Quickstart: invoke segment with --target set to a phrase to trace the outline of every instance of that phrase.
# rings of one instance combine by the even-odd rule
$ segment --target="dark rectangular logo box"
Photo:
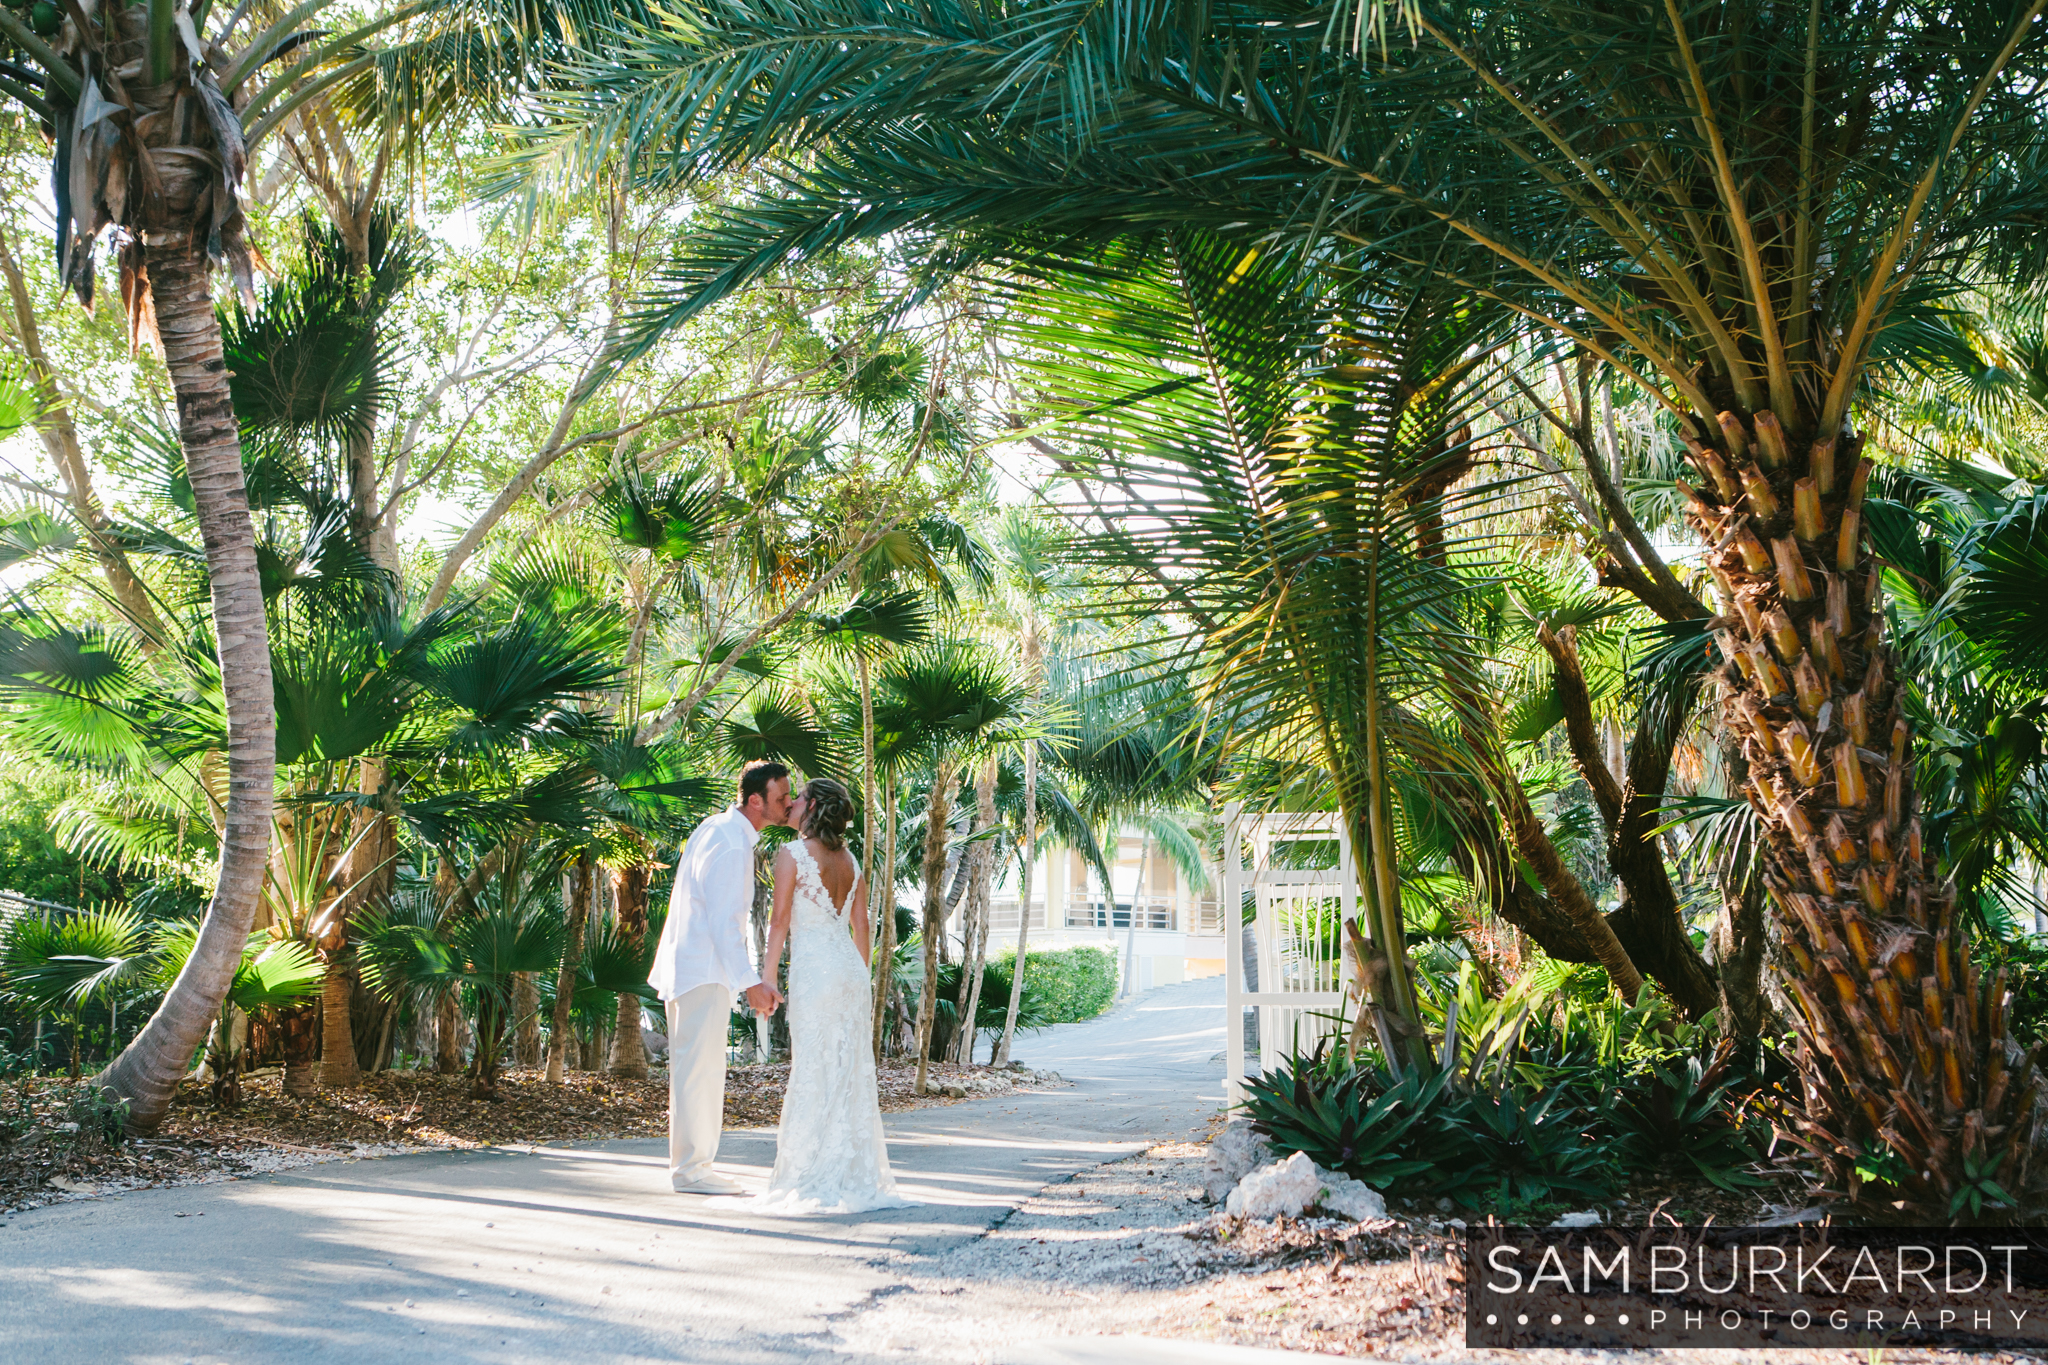
[[[1751,1349],[1775,1347],[1862,1349],[1879,1346],[2048,1347],[2048,1228],[1854,1229],[1805,1224],[1787,1227],[1544,1228],[1478,1227],[1466,1231],[1467,1345],[1473,1347],[1710,1348]]]

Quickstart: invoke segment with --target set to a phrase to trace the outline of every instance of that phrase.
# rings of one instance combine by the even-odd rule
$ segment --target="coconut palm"
[[[147,4],[58,12],[53,31],[31,31],[41,13],[0,12],[0,36],[19,56],[0,79],[0,90],[53,130],[58,269],[65,283],[88,305],[95,289],[94,253],[103,230],[118,229],[121,293],[133,333],[154,330],[177,398],[184,464],[207,548],[214,626],[228,727],[228,785],[218,878],[201,944],[149,1023],[97,1080],[130,1103],[128,1123],[143,1132],[156,1127],[233,978],[256,907],[268,846],[274,765],[266,625],[237,428],[212,291],[213,269],[225,263],[246,291],[251,267],[238,188],[250,153],[305,101],[371,64],[364,40],[422,10],[417,4],[335,32],[303,30],[327,5],[303,5],[235,34],[247,11],[236,8],[203,30],[210,13],[156,0]]]

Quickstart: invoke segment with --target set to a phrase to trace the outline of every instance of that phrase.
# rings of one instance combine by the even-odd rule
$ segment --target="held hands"
[[[750,1007],[757,1014],[765,1016],[771,1014],[783,1002],[783,996],[773,985],[766,982],[760,982],[744,990],[744,997]]]

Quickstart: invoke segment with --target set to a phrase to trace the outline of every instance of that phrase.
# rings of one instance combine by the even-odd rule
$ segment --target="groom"
[[[750,1008],[762,1014],[772,1013],[783,997],[752,963],[746,940],[754,883],[754,848],[761,828],[786,824],[790,806],[788,769],[775,762],[756,762],[743,770],[736,805],[702,823],[689,837],[677,865],[669,912],[648,979],[666,1004],[670,1053],[670,1176],[675,1191],[717,1195],[741,1193],[742,1186],[713,1170],[722,1127],[728,1021],[734,994],[743,992]]]

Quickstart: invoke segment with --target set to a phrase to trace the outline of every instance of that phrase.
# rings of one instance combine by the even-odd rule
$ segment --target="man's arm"
[[[724,976],[738,988],[747,989],[763,980],[747,949],[746,932],[753,895],[753,852],[737,840],[725,839],[710,854],[700,880],[701,901],[696,908],[704,917],[705,933]]]

